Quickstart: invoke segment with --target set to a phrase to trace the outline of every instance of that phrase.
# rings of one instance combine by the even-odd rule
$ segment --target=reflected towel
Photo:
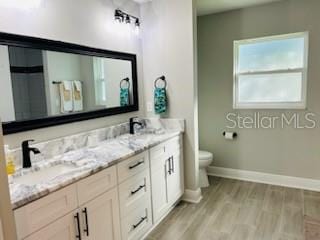
[[[82,111],[83,109],[83,98],[82,89],[82,85],[81,81],[73,81],[73,111]]]
[[[154,103],[155,113],[158,114],[165,113],[167,109],[167,100],[166,89],[164,88],[155,88],[154,93]]]
[[[120,105],[121,107],[126,106],[130,105],[129,104],[129,88],[120,88]]]
[[[59,84],[60,100],[60,107],[61,113],[65,113],[73,111],[72,91],[72,82],[68,81],[62,81],[60,85]]]

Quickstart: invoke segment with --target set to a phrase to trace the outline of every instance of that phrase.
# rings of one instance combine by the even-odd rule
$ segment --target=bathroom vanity
[[[11,189],[18,239],[35,240],[57,240],[90,239],[94,240],[115,239],[141,239],[168,213],[181,197],[184,192],[182,142],[182,131],[172,130],[159,133],[146,133],[134,135],[124,134],[99,142],[93,147],[87,147],[67,152],[50,160],[36,162],[30,173],[23,169],[14,177]],[[102,132],[95,132],[98,137]],[[50,145],[46,143],[42,148]],[[94,136],[91,132],[88,136]]]
[[[29,145],[33,140],[23,139],[22,149],[14,149],[12,153],[18,167],[9,185],[12,205],[19,240],[113,240],[142,239],[173,208],[184,192],[182,137],[184,130],[184,121],[177,119],[139,119],[143,122],[134,121],[35,144]],[[62,42],[10,34],[0,33],[0,62],[3,66],[0,74],[7,84],[2,86],[3,95],[9,102],[5,108],[0,108],[0,115],[4,120],[2,126],[5,135],[31,130],[120,114],[139,111],[139,103],[137,58],[135,54],[125,53]],[[138,133],[133,135],[136,126],[140,126]],[[30,153],[36,153],[30,158]]]

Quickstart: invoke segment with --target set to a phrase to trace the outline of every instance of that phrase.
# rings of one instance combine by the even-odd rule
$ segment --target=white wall
[[[0,4],[0,31],[18,34],[38,37],[74,43],[93,47],[137,54],[139,87],[140,93],[140,103],[143,103],[143,82],[141,50],[141,43],[139,38],[125,28],[117,25],[114,20],[114,10],[119,7],[124,10],[135,15],[139,16],[139,6],[132,1],[124,0],[76,0],[58,0],[52,1],[42,0],[39,8],[30,9],[26,9],[27,1],[23,4],[15,4],[16,8],[8,8]],[[12,147],[20,145],[22,140],[32,138],[38,141],[42,141],[79,132],[127,121],[131,116],[144,116],[141,104],[139,112],[125,114],[70,124],[5,136],[5,142],[11,145]]]
[[[10,70],[9,55],[7,46],[0,46],[0,77],[1,75],[0,84],[1,82],[0,93],[1,98],[0,105],[0,117],[1,117],[3,121],[14,121],[15,119],[15,115],[13,98],[12,91],[11,77]]]
[[[129,77],[130,81],[130,87],[132,87],[132,77],[131,63],[130,61],[126,61],[115,59],[105,59],[104,62],[105,69],[106,87],[107,103],[107,107],[116,107],[120,106],[120,81],[125,78]],[[131,94],[132,92],[132,88],[130,90]]]
[[[166,116],[174,118],[182,118],[186,119],[186,131],[184,140],[185,176],[186,188],[192,190],[198,190],[198,160],[197,156],[198,152],[197,121],[197,102],[195,92],[197,88],[197,82],[195,76],[195,61],[194,56],[195,47],[193,35],[194,28],[193,17],[193,4],[192,0],[153,0],[152,2],[144,4],[141,9],[143,37],[143,52],[145,91],[146,102],[153,104],[153,100],[154,80],[161,75],[165,75],[168,82],[168,86],[169,108]],[[148,112],[148,116],[154,116],[153,112]]]

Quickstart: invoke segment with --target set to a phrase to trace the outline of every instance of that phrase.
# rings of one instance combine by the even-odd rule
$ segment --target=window
[[[303,33],[298,33],[254,39],[235,41],[234,46],[234,108],[239,109],[293,109],[298,108],[302,109],[306,107],[306,92],[307,70],[308,36],[308,32]]]
[[[96,105],[102,105],[100,106],[106,105],[107,98],[106,93],[106,83],[105,78],[104,59],[102,58],[94,57],[93,60],[94,79],[95,81],[95,91]]]

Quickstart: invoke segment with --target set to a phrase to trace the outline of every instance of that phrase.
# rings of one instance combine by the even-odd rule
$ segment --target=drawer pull
[[[172,173],[172,168],[171,161],[171,157],[167,159],[169,166],[168,172],[170,176]]]
[[[144,185],[140,185],[136,190],[132,191],[131,190],[131,195],[133,195],[140,191],[142,189],[146,187],[145,183]]]
[[[89,236],[89,232],[88,217],[87,208],[83,208],[85,209],[82,211],[85,216],[85,229],[83,231],[87,234],[85,235]]]
[[[143,217],[142,217],[140,221],[136,224],[132,226],[133,228],[134,229],[135,229],[144,222],[147,218],[147,216]]]
[[[174,159],[173,155],[172,157],[171,155],[171,160],[172,162],[171,167],[172,165],[172,170],[171,170],[174,174],[175,172]]]
[[[76,239],[81,240],[81,234],[80,230],[81,232],[80,227],[80,220],[79,213],[76,213],[74,217],[76,221],[77,227],[77,233],[76,237],[75,235]]]
[[[135,164],[136,165],[129,166],[129,168],[130,170],[135,168],[144,163],[144,161],[141,161]]]

